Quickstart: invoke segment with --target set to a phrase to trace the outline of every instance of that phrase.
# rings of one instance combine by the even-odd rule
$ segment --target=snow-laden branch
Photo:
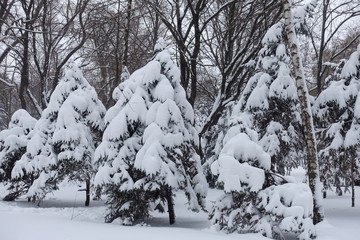
[[[6,80],[0,77],[0,82],[4,83],[6,85],[8,85],[6,86],[13,88],[11,87],[16,87],[16,84],[9,82]]]
[[[355,42],[360,38],[360,33],[358,34],[344,47],[339,51],[336,53],[331,57],[331,61],[334,60],[334,59],[345,51]]]

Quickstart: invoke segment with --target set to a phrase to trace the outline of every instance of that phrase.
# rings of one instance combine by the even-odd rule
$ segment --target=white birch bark
[[[304,134],[306,143],[307,153],[308,180],[310,189],[311,189],[313,196],[313,223],[316,224],[323,220],[324,216],[321,201],[321,194],[319,172],[317,153],[313,122],[308,91],[304,76],[303,68],[298,48],[297,38],[294,26],[290,3],[291,0],[282,0],[284,8],[285,30],[287,37],[291,57],[293,65],[293,73],[295,77],[301,112],[301,116],[304,128]]]

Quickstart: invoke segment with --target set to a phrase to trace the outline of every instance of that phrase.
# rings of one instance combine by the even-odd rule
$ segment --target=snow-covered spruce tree
[[[353,53],[348,60],[340,62],[334,73],[328,79],[328,87],[319,95],[314,104],[314,117],[318,133],[319,151],[321,167],[320,170],[321,178],[327,181],[324,184],[325,190],[332,185],[335,185],[338,194],[342,194],[341,186],[348,188],[351,184],[354,198],[354,178],[358,176],[357,161],[359,157],[358,153],[360,148],[360,131],[359,127],[360,117],[360,45],[359,45],[356,52]]]
[[[233,111],[235,115],[245,112],[252,116],[252,128],[258,132],[261,146],[271,157],[271,170],[283,175],[289,172],[292,168],[303,164],[304,152],[303,148],[304,140],[299,111],[298,96],[296,90],[295,82],[291,74],[290,67],[290,59],[285,45],[283,36],[284,28],[283,22],[279,22],[269,29],[262,40],[263,48],[260,50],[255,69],[256,73],[249,81],[238,104]]]
[[[179,188],[185,191],[191,209],[198,210],[203,206],[207,188],[206,181],[201,168],[200,159],[196,154],[194,148],[197,144],[197,135],[194,125],[194,114],[191,105],[187,102],[185,92],[180,83],[179,71],[165,46],[164,40],[160,39],[155,48],[155,57],[144,67],[136,71],[124,82],[119,85],[120,94],[116,105],[109,109],[105,118],[108,124],[104,133],[102,142],[96,150],[96,162],[101,165],[95,178],[95,183],[102,187],[107,196],[108,213],[106,217],[106,222],[111,222],[119,217],[123,225],[130,225],[137,221],[143,220],[149,216],[151,211],[156,209],[160,211],[168,210],[170,223],[174,223],[175,219],[173,195]]]
[[[232,117],[229,122],[230,127],[223,139],[222,148],[218,158],[211,166],[213,174],[218,175],[217,184],[225,192],[216,201],[210,214],[211,223],[215,229],[224,231],[228,233],[235,232],[243,233],[250,232],[258,232],[268,237],[279,239],[284,239],[283,232],[291,232],[297,234],[299,239],[309,239],[315,235],[315,232],[311,217],[312,213],[312,195],[308,185],[301,183],[281,183],[278,178],[270,174],[271,159],[270,155],[265,152],[259,144],[257,133],[248,127],[252,121],[250,115],[246,113],[241,113]]]
[[[47,193],[52,191],[57,188],[57,184],[66,178],[72,181],[80,181],[86,183],[86,198],[85,205],[88,206],[90,198],[90,180],[95,171],[92,164],[94,151],[100,139],[100,133],[104,126],[103,119],[105,112],[105,108],[98,98],[94,88],[90,86],[75,63],[71,62],[66,67],[64,75],[51,96],[48,106],[43,112],[34,129],[34,134],[27,145],[27,151],[16,165],[13,171],[13,177],[16,178],[28,173],[35,173],[39,175],[34,181],[28,192],[28,196],[34,196],[41,200]]]
[[[317,132],[318,147],[319,157],[320,177],[323,184],[323,196],[326,197],[327,190],[334,186],[337,194],[340,195],[344,194],[341,187],[345,187],[346,191],[349,185],[344,184],[350,179],[346,176],[347,170],[344,143],[344,138],[347,131],[351,125],[351,120],[353,117],[353,109],[347,106],[354,106],[357,93],[356,89],[358,88],[340,81],[341,77],[341,71],[345,61],[341,61],[335,68],[331,76],[327,78],[326,87],[316,99],[313,105],[313,109],[314,121]],[[356,81],[351,83],[357,84]]]
[[[4,130],[0,132],[0,181],[8,185],[8,189],[9,193],[3,199],[7,201],[12,201],[14,200],[26,192],[31,184],[31,180],[32,176],[27,176],[27,175],[22,178],[16,179],[11,179],[11,173],[16,161],[18,161],[25,152],[27,143],[31,137],[33,129],[36,123],[36,119],[30,116],[26,110],[20,109],[15,112],[12,116],[9,124],[9,128]]]
[[[279,22],[270,28],[265,35],[262,41],[263,46],[256,60],[249,63],[247,67],[253,68],[255,72],[254,76],[250,78],[242,94],[240,101],[233,107],[229,107],[232,111],[233,116],[242,113],[247,113],[252,119],[251,128],[258,132],[260,140],[260,144],[263,148],[271,157],[271,171],[283,174],[290,171],[294,167],[305,164],[302,161],[304,154],[303,146],[304,142],[295,83],[290,72],[290,59],[284,44],[283,29],[283,22]],[[209,130],[218,132],[212,135],[217,138],[213,147],[207,161],[204,165],[206,170],[208,170],[213,161],[218,158],[220,152],[222,147],[222,141],[227,129],[227,118],[224,117],[218,125]]]

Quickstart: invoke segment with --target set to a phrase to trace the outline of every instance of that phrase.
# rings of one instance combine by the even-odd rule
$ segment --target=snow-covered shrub
[[[271,160],[270,155],[262,149],[257,138],[257,133],[248,127],[250,122],[249,115],[242,114],[236,117],[233,117],[230,121],[231,126],[223,139],[223,147],[217,160],[213,163],[211,167],[213,174],[218,176],[217,181],[217,186],[225,191],[216,201],[210,213],[211,222],[214,228],[228,233],[235,232],[241,233],[252,232],[258,232],[268,237],[279,239],[283,239],[283,233],[288,232],[296,234],[299,239],[309,239],[315,237],[315,232],[312,220],[312,212],[313,206],[311,189],[304,183],[289,183],[279,182],[278,177],[271,174],[270,169]]]
[[[79,68],[73,63],[69,63],[66,68],[62,78],[52,94],[48,105],[35,126],[34,134],[28,143],[26,152],[16,164],[12,174],[14,178],[20,177],[27,173],[37,173],[39,177],[35,179],[28,192],[28,196],[34,196],[41,200],[47,193],[52,191],[57,188],[57,184],[65,178],[78,181],[84,181],[89,185],[90,178],[94,174],[94,170],[92,166],[93,155],[99,139],[99,132],[104,128],[103,117],[105,113],[105,109],[101,102],[98,98],[94,88],[90,86],[82,74]]]
[[[341,186],[349,187],[351,180],[351,164],[353,159],[358,159],[358,151],[360,143],[359,131],[360,111],[359,107],[360,101],[360,44],[357,51],[352,54],[348,60],[340,62],[334,72],[328,79],[327,88],[322,91],[315,101],[313,108],[315,125],[317,129],[318,146],[320,167],[320,176],[324,184],[325,190],[331,186],[335,184],[338,194],[342,194]]]
[[[96,162],[100,167],[95,179],[97,185],[102,186],[108,197],[107,201],[109,212],[105,221],[110,222],[117,218],[121,220],[123,224],[132,224],[149,216],[150,212],[156,209],[162,211],[166,209],[165,202],[169,212],[170,223],[174,222],[173,202],[172,198],[175,191],[179,189],[184,190],[189,201],[189,208],[198,211],[203,204],[207,186],[198,157],[194,149],[198,144],[197,133],[194,127],[194,114],[191,106],[186,99],[186,94],[180,83],[180,72],[172,60],[169,52],[165,47],[164,43],[161,39],[157,44],[155,57],[147,65],[133,73],[127,80],[120,84],[116,93],[117,103],[106,113],[105,120],[108,124],[104,133],[102,142],[96,150]]]
[[[8,189],[10,193],[3,199],[8,200],[13,200],[26,192],[31,183],[29,175],[18,179],[11,179],[11,172],[15,164],[15,162],[19,160],[26,150],[26,146],[28,142],[32,135],[32,131],[36,123],[36,119],[30,116],[26,110],[20,109],[15,112],[12,116],[9,124],[9,128],[4,130],[0,132],[0,182],[6,183],[8,185]]]
[[[255,206],[258,192],[265,186],[265,170],[270,170],[270,156],[262,149],[257,140],[257,133],[249,128],[245,117],[238,116],[230,121],[231,126],[223,140],[223,146],[218,158],[211,166],[212,173],[218,176],[217,181],[217,185],[224,190],[224,194],[218,198],[210,214],[211,223],[219,230],[223,230],[227,232],[249,232],[253,224],[251,220],[256,213]]]
[[[266,236],[277,239],[285,239],[283,233],[287,232],[296,234],[299,239],[310,239],[315,237],[315,228],[312,221],[313,202],[311,190],[307,184],[301,183],[286,183],[284,184],[271,186],[259,192],[258,197],[257,209],[259,210],[259,214],[252,219],[256,221],[255,231],[261,233]]]

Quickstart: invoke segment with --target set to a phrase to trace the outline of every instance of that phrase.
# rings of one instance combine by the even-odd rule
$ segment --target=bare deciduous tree
[[[359,19],[360,15],[360,2],[358,1],[347,0],[343,1],[328,0],[324,0],[319,2],[319,12],[315,14],[309,34],[315,56],[315,70],[314,74],[316,79],[316,90],[318,95],[321,92],[325,79],[329,74],[329,65],[323,63],[338,61],[338,58],[352,46],[356,46],[360,38],[360,32],[351,36],[351,39],[348,39],[347,44],[341,45],[336,43],[346,34],[346,30],[352,22],[356,23],[356,18]]]
[[[220,14],[214,18],[204,40],[206,45],[205,50],[206,58],[210,60],[212,64],[220,73],[220,80],[217,89],[217,95],[210,112],[200,132],[201,137],[207,132],[209,128],[217,123],[227,105],[238,98],[251,73],[251,69],[248,65],[256,56],[261,46],[261,41],[267,29],[273,24],[278,21],[281,15],[282,7],[275,1],[266,2],[260,1],[240,1],[233,2]],[[218,1],[219,7],[224,5],[224,1]]]

